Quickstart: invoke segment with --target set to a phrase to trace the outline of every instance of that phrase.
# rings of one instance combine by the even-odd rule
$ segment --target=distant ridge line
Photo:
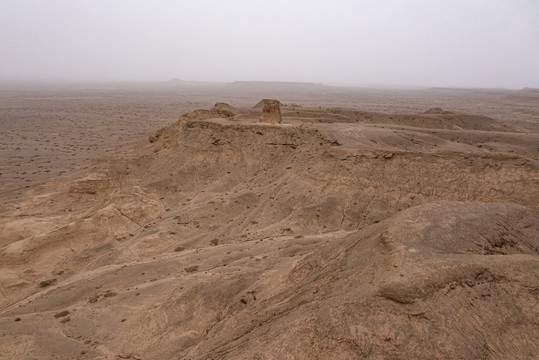
[[[296,86],[325,86],[327,85],[321,83],[305,82],[301,82],[269,81],[236,81],[232,82],[228,82],[224,84],[229,85],[286,85],[291,86],[289,85]]]

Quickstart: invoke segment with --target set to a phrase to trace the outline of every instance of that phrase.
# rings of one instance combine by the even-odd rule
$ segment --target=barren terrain
[[[251,83],[201,84],[173,81],[165,84],[52,86],[3,86],[0,93],[0,359],[531,359],[538,358],[539,317],[539,93],[535,91],[433,89],[415,90],[354,89],[310,84]],[[282,104],[282,124],[259,124],[261,98],[278,98]]]

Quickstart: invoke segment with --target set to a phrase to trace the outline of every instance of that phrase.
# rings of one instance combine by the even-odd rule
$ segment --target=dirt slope
[[[357,358],[442,359],[534,359],[539,352],[537,343],[539,310],[538,164],[537,133],[521,133],[488,117],[431,111],[427,114],[388,115],[349,109],[317,109],[291,105],[283,107],[283,125],[257,124],[260,109],[237,108],[218,103],[211,109],[184,114],[176,123],[153,134],[137,149],[111,158],[95,160],[75,181],[49,183],[33,190],[0,221],[0,358],[207,359]]]

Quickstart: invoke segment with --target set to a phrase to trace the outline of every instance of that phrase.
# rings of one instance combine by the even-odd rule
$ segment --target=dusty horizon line
[[[211,86],[228,86],[233,85],[238,86],[267,85],[302,86],[319,87],[342,88],[402,90],[497,90],[526,91],[539,92],[539,87],[530,86],[518,87],[492,87],[470,86],[437,86],[375,83],[356,84],[333,82],[322,82],[271,80],[243,80],[221,81],[188,80],[180,78],[173,78],[168,80],[72,80],[31,79],[0,79],[0,86],[27,85],[57,85],[88,85],[95,86],[118,85],[161,85],[165,84]]]

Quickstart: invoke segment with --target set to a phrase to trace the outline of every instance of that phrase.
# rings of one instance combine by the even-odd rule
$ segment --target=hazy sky
[[[107,81],[168,80],[174,78],[207,81],[263,80],[274,81],[299,81],[361,85],[456,86],[465,87],[539,87],[539,0],[332,0],[328,1],[278,0],[150,0],[0,0],[0,80]]]

